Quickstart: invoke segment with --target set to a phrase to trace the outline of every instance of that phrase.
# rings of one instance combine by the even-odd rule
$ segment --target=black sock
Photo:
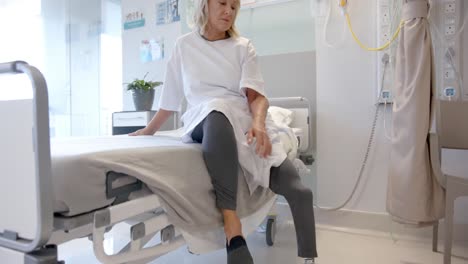
[[[230,245],[226,244],[227,254],[227,264],[254,264],[253,259],[250,253],[245,240],[242,236],[236,236],[230,240],[229,244]]]
[[[245,239],[241,236],[238,236],[234,237],[230,240],[229,245],[226,245],[227,251],[228,253],[238,248],[243,246],[247,246]]]

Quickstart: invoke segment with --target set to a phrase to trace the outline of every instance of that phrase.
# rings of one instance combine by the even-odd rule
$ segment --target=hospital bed
[[[30,78],[33,88],[33,95],[31,99],[8,101],[0,101],[0,113],[7,113],[2,118],[9,128],[2,131],[2,151],[0,166],[2,172],[0,190],[0,263],[58,263],[56,245],[78,238],[89,237],[93,242],[94,252],[98,260],[104,263],[146,263],[186,244],[192,253],[200,254],[220,248],[224,245],[222,228],[208,228],[213,224],[209,223],[199,227],[190,221],[195,208],[205,206],[202,202],[197,204],[194,199],[185,202],[189,205],[184,207],[179,204],[184,197],[174,196],[175,185],[184,185],[187,191],[197,194],[199,187],[203,193],[209,193],[209,184],[196,185],[190,177],[186,178],[188,183],[173,182],[177,175],[186,174],[207,178],[199,145],[180,143],[179,131],[163,132],[154,137],[131,137],[123,136],[53,140],[49,138],[48,94],[44,78],[38,70],[24,62],[0,63],[0,73],[23,73]],[[279,122],[283,122],[296,130],[293,135],[300,143],[296,148],[299,157],[308,163],[312,162],[310,138],[310,104],[305,98],[273,98],[270,104],[288,108],[277,108]],[[243,224],[243,233],[248,234],[255,230],[274,207],[276,195],[267,190],[261,190],[253,195],[258,203],[244,200],[251,208],[239,211]],[[130,223],[130,242],[116,254],[108,255],[104,248],[105,233],[121,222]],[[271,245],[274,239],[274,216],[270,216],[267,242]],[[161,243],[146,248],[147,243],[156,235],[160,236]],[[205,223],[204,214],[198,214],[199,222]],[[245,182],[239,177],[241,192]],[[15,116],[23,112],[25,116]],[[251,197],[244,194],[240,197]]]

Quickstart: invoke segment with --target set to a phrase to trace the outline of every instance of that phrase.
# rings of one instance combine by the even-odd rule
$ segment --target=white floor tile
[[[432,264],[442,264],[442,253],[432,253],[430,241],[401,241],[394,242],[390,236],[353,234],[327,230],[318,230],[317,234],[319,255],[318,264]],[[270,247],[266,245],[264,234],[256,233],[248,237],[248,243],[256,264],[296,264],[296,244],[293,224],[289,221],[280,221],[274,247]],[[224,249],[212,253],[198,256],[188,253],[185,246],[183,247],[150,263],[155,264],[167,264],[171,263],[184,264],[219,264],[226,263],[226,257]],[[66,264],[83,263],[99,263],[93,256],[91,242],[86,239],[80,239],[59,246],[60,260],[66,260]],[[468,244],[455,244],[452,261],[453,264],[468,264]],[[120,245],[110,245],[116,248]]]

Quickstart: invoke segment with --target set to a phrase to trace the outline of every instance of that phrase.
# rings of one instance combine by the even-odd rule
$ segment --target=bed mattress
[[[215,205],[215,198],[210,178],[206,169],[199,144],[188,144],[182,143],[177,133],[168,133],[155,136],[141,136],[137,137],[119,136],[56,139],[51,142],[53,184],[55,197],[55,211],[65,216],[73,216],[105,207],[111,204],[114,200],[106,198],[106,173],[112,171],[126,174],[141,180],[151,191],[159,196],[171,222],[180,228],[189,231],[209,229],[222,225],[221,216]],[[238,212],[241,217],[249,216],[274,198],[274,194],[269,190],[260,188],[250,196],[244,176],[239,174],[238,207]]]
[[[100,168],[96,167],[96,163],[92,160],[94,156],[98,156],[108,152],[117,152],[132,158],[137,158],[140,153],[150,151],[155,148],[155,153],[159,153],[163,150],[173,147],[184,147],[178,138],[170,136],[152,137],[130,137],[126,136],[84,137],[57,139],[53,139],[51,143],[52,171],[53,182],[55,198],[54,212],[66,216],[73,216],[91,211],[108,206],[114,201],[114,198],[108,199],[106,193],[106,173],[113,170],[104,166]],[[113,187],[119,187],[128,184],[134,183],[137,179],[131,176],[120,178],[114,182]],[[150,191],[145,187],[141,194],[143,195]],[[140,151],[143,147],[145,151]],[[120,160],[125,160],[121,156]]]

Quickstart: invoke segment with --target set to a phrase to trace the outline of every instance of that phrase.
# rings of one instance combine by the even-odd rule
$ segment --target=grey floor
[[[386,233],[348,229],[342,229],[333,227],[319,226],[317,232],[319,259],[318,264],[442,264],[443,256],[441,252],[432,252],[431,240],[425,239],[399,237],[390,233]],[[267,247],[264,233],[254,233],[248,236],[247,240],[256,264],[292,264],[299,263],[296,257],[296,249],[295,232],[289,211],[279,210],[278,230],[274,247]],[[188,253],[186,247],[182,247],[177,250],[150,262],[154,264],[185,263],[198,264],[221,264],[226,263],[226,255],[224,250],[198,256]],[[91,241],[84,239],[78,239],[59,246],[59,257],[68,264],[99,263],[93,254]],[[111,252],[119,249],[128,239],[128,227],[123,226],[115,228],[114,240],[106,241],[105,247]],[[468,264],[468,237],[466,242],[454,242],[452,264]],[[308,177],[309,181],[305,180],[304,183],[316,192],[316,186],[315,177]],[[309,166],[312,174],[316,173],[315,166]],[[444,248],[440,244],[439,249]]]
[[[390,234],[386,234],[369,232],[363,233],[358,230],[345,230],[319,228],[317,234],[319,255],[318,263],[323,264],[431,264],[442,264],[442,254],[431,252],[431,244],[430,240],[406,239],[394,240]],[[288,216],[279,218],[279,222],[276,242],[273,247],[268,247],[265,242],[265,237],[263,233],[253,233],[248,238],[248,243],[253,255],[256,264],[292,264],[297,263],[296,252],[296,244],[293,225]],[[186,247],[182,247],[177,250],[159,258],[150,263],[155,264],[184,263],[202,264],[215,264],[226,263],[226,256],[224,250],[198,256],[188,253]],[[64,244],[59,247],[59,256],[61,260],[65,260],[67,264],[90,263],[100,263],[94,258],[91,241],[84,239],[79,239]],[[468,264],[468,242],[466,243],[455,243],[452,261],[453,264]],[[118,248],[125,238],[114,235],[115,242],[109,241],[104,245],[111,251]],[[121,231],[128,228],[120,227]],[[125,231],[119,233],[125,235]]]
[[[431,240],[400,238],[388,233],[336,228],[332,227],[319,226],[317,232],[319,257],[317,263],[322,264],[442,264],[442,252],[432,253]],[[248,236],[247,240],[256,264],[293,264],[298,263],[294,228],[289,211],[281,207],[279,211],[279,216],[275,244],[272,248],[266,245],[264,233],[254,233]],[[226,255],[224,250],[202,255],[191,255],[185,246],[151,262],[153,264],[170,264],[174,263],[181,264],[221,264],[226,263]],[[87,239],[78,239],[59,246],[59,256],[61,260],[65,260],[67,264],[99,263],[94,256],[91,242]],[[111,231],[114,240],[106,241],[105,247],[112,253],[121,248],[128,240],[128,226],[123,225]],[[466,242],[454,243],[452,264],[468,264],[468,237]],[[316,183],[312,181],[304,181],[305,184],[315,190]],[[311,172],[315,173],[315,167],[310,165]],[[279,198],[279,202],[285,203],[284,198]],[[443,249],[442,244],[438,248]]]

